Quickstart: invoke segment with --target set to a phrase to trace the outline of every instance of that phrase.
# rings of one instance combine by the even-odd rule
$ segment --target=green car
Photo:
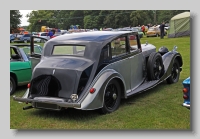
[[[141,39],[144,35],[144,33],[142,31],[141,27],[133,27],[132,30],[138,32],[138,33]]]
[[[31,62],[30,57],[30,44],[16,44],[18,45],[14,45],[10,46],[10,95],[14,94],[15,90],[16,90],[17,86],[20,86],[28,84],[30,82],[32,74],[32,70],[38,62],[37,63]],[[43,49],[40,45],[36,44],[34,46],[34,50],[35,54],[41,55]]]

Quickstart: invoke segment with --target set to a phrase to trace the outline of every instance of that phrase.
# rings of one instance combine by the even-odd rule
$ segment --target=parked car
[[[38,37],[44,38],[48,40],[51,38],[48,36],[48,32],[40,32],[36,35],[38,35]]]
[[[10,35],[10,43],[11,43],[15,40],[16,36],[17,35],[11,34]]]
[[[147,32],[146,35],[148,37],[156,37],[160,36],[160,28],[158,27],[150,27]],[[167,33],[166,29],[164,35],[168,34]]]
[[[169,84],[178,82],[183,63],[181,54],[177,52],[177,47],[170,51],[164,46],[160,48],[157,53],[154,45],[146,43],[142,45],[137,32],[129,31],[96,31],[94,32],[89,32],[75,33],[58,36],[46,42],[40,59],[38,59],[38,65],[34,68],[31,81],[28,86],[28,88],[23,97],[18,97],[14,96],[13,99],[18,102],[24,102],[31,105],[23,108],[25,110],[32,108],[54,110],[60,110],[68,108],[72,108],[84,110],[93,110],[97,109],[104,114],[116,111],[120,105],[121,99],[126,99],[138,93],[141,93],[156,86],[166,80]],[[130,36],[135,36],[132,40]],[[30,57],[34,58],[34,54]]]
[[[139,38],[143,38],[144,34],[142,31],[141,27],[135,27],[131,28],[134,29],[132,30],[138,32],[139,35],[141,37]]]
[[[16,36],[15,40],[20,40],[20,38],[24,35],[22,34],[16,34]]]
[[[131,27],[133,28],[127,27],[123,28],[119,28],[116,30],[113,31],[131,31],[138,32],[139,37],[142,38],[144,34],[141,30],[141,28],[137,27]]]
[[[30,44],[17,44],[10,46],[10,95],[13,95],[18,85],[19,86],[20,86],[28,84],[30,82],[32,74],[32,71],[36,64],[38,64],[33,61],[30,61]],[[36,55],[40,55],[41,54],[43,49],[40,45],[34,44],[34,51]]]
[[[146,36],[149,37],[155,36],[153,37],[157,36],[156,37],[160,36],[160,28],[158,27],[150,27],[146,33]]]
[[[188,77],[188,78],[184,80],[182,84],[183,84],[183,98],[184,100],[182,105],[185,107],[190,108],[190,77]]]
[[[107,28],[103,29],[103,31],[112,31],[114,29],[112,28]]]
[[[16,42],[24,42],[25,43],[30,42],[30,37],[31,39],[32,34],[25,34],[23,35],[19,38],[17,38],[13,41]]]

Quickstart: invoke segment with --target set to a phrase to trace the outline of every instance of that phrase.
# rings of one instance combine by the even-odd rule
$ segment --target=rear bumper
[[[79,103],[70,102],[66,102],[66,100],[58,98],[48,97],[36,97],[33,99],[24,98],[18,97],[13,96],[13,100],[15,101],[28,103],[32,103],[33,107],[35,108],[50,109],[55,109],[63,107],[66,108],[81,108],[81,104]],[[43,104],[41,108],[41,105],[40,106],[39,108],[37,104]],[[54,107],[52,107],[50,106],[54,105]],[[55,108],[55,106],[56,106],[58,107]]]

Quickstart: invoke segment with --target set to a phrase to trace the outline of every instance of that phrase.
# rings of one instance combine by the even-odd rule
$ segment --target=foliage
[[[21,20],[20,19],[22,16],[19,11],[20,10],[10,10],[10,32],[12,32],[12,30],[16,30],[19,26],[21,24]]]
[[[46,26],[54,28],[67,29],[69,29],[71,25],[80,25],[81,28],[90,28],[88,29],[97,28],[101,28],[105,27],[112,28],[126,27],[129,26],[146,25],[150,23],[153,24],[159,24],[164,21],[169,22],[171,18],[175,15],[190,10],[153,10],[101,10],[40,10],[36,11],[33,11],[29,14],[26,16],[29,18],[28,21],[30,24],[28,28],[31,31],[39,31],[41,30],[41,26]]]

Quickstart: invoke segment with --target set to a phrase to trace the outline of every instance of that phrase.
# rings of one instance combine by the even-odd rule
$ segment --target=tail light
[[[183,97],[184,99],[188,99],[188,96],[187,95],[183,95]]]
[[[91,88],[90,91],[91,94],[95,92],[97,90],[95,88]]]
[[[187,93],[188,91],[188,89],[187,88],[183,88],[183,93]]]
[[[29,88],[30,88],[30,83],[26,86]]]

